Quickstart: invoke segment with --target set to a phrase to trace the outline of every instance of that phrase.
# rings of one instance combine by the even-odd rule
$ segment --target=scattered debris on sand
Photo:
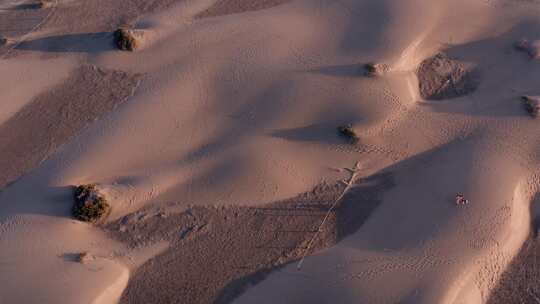
[[[118,49],[125,51],[135,51],[139,46],[139,42],[137,37],[136,36],[134,31],[126,28],[119,28],[114,32],[114,36],[115,44],[116,45]]]
[[[358,136],[354,130],[351,124],[347,124],[349,125],[340,126],[338,127],[338,131],[340,135],[347,139],[349,143],[354,144],[358,142],[359,141],[359,137]]]
[[[531,59],[538,59],[540,56],[540,40],[530,41],[527,39],[522,39],[517,42],[514,45],[517,50],[522,51],[527,53]]]
[[[460,193],[461,194],[457,194],[455,200],[456,205],[465,205],[469,203],[469,200],[465,198],[465,196],[464,195]]]
[[[364,72],[366,76],[371,77],[375,77],[384,75],[385,73],[389,71],[389,66],[385,64],[379,63],[369,63],[364,65]]]
[[[440,53],[432,57],[427,59],[422,62],[417,72],[420,93],[421,97],[427,100],[440,100],[460,97],[471,93],[475,91],[479,84],[479,76],[477,71],[470,66],[462,62],[449,58],[445,53]]]
[[[538,115],[540,111],[540,96],[533,96],[523,95],[525,96],[521,96],[521,98],[524,103],[525,108],[526,110],[532,117],[536,118]]]
[[[111,208],[104,196],[100,193],[95,184],[89,184],[85,185],[81,185],[74,188],[74,198],[75,202],[73,208],[73,216],[77,219],[82,221],[95,223],[105,218],[109,213]]]

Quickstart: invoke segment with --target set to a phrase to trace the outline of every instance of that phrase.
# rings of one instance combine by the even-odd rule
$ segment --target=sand
[[[130,76],[125,73],[98,69],[94,66],[83,66],[73,71],[61,85],[52,88],[48,91],[35,97],[31,102],[20,109],[0,126],[0,154],[4,156],[0,162],[0,166],[4,169],[0,181],[0,188],[4,187],[37,166],[43,160],[55,152],[57,148],[69,140],[82,129],[103,115],[112,110],[132,94],[137,85],[137,77]]]
[[[196,18],[214,17],[232,14],[236,14],[244,12],[260,10],[266,9],[283,4],[290,2],[290,0],[261,0],[257,1],[245,0],[219,0],[206,10],[196,15]]]
[[[180,213],[167,212],[171,205],[137,212],[112,223],[106,228],[115,238],[126,243],[132,248],[145,247],[157,242],[166,241],[172,244],[166,251],[146,262],[134,273],[121,299],[120,303],[174,303],[178,302],[201,303],[228,303],[250,286],[260,281],[272,270],[300,259],[306,252],[310,253],[331,246],[359,228],[380,203],[384,191],[393,186],[390,174],[381,174],[356,181],[354,190],[348,191],[330,213],[330,218],[316,235],[322,220],[336,200],[345,190],[343,185],[321,185],[312,191],[289,200],[273,203],[259,207],[192,207]],[[312,246],[307,246],[315,236]]]
[[[535,56],[539,29],[540,4],[535,1],[505,0],[293,0],[289,1],[155,0],[151,1],[59,0],[45,10],[27,2],[5,0],[0,1],[0,36],[10,38],[0,51],[0,302],[13,303],[383,303],[448,304],[501,302],[517,303],[538,286],[521,271],[534,257],[534,201],[540,188],[538,147],[540,126],[525,110],[521,96],[538,96],[539,63]],[[71,217],[73,185],[95,183],[111,204],[111,213],[101,226],[78,222]],[[113,31],[125,25],[141,34],[141,46],[135,52],[121,52],[114,47]],[[357,178],[344,198],[331,206],[358,162]],[[358,140],[345,140],[336,130],[350,125]],[[384,67],[384,72],[366,76],[366,63]],[[86,264],[75,261],[82,251],[96,257]],[[328,213],[325,227],[310,247],[311,238]],[[463,194],[469,204],[455,205],[456,194]],[[526,48],[515,48],[523,38],[530,42]],[[300,269],[296,267],[309,247]]]

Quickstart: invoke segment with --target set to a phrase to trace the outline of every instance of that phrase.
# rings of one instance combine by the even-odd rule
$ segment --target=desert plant
[[[529,55],[530,58],[535,59],[539,57],[539,52],[540,42],[538,41],[532,41],[532,42],[527,39],[522,39],[520,40],[514,44],[514,46],[517,50],[525,52]]]
[[[118,49],[126,51],[134,51],[138,46],[138,42],[132,30],[131,30],[124,28],[118,28],[114,33],[114,37],[115,43]]]
[[[88,252],[82,252],[77,255],[77,261],[82,264],[88,263],[89,262],[95,258]]]
[[[388,67],[386,64],[374,63],[368,63],[364,65],[365,75],[371,77],[379,76],[383,75],[388,69]]]
[[[521,97],[524,103],[525,108],[529,114],[533,117],[537,117],[540,111],[540,97],[534,96],[526,96],[526,95]]]
[[[359,138],[353,128],[352,125],[348,124],[350,125],[339,126],[338,129],[339,134],[344,137],[351,143],[357,143],[359,140]]]
[[[50,8],[54,6],[54,1],[52,0],[40,0],[37,5],[37,7],[41,9],[45,9]]]
[[[91,184],[81,185],[76,187],[74,191],[74,200],[75,202],[72,211],[75,218],[82,221],[95,223],[105,218],[110,211],[110,206],[104,197],[100,194],[95,185]]]

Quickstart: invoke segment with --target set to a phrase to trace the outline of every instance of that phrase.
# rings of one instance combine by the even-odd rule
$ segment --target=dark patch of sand
[[[420,93],[421,97],[427,100],[438,100],[449,99],[463,96],[471,93],[475,91],[479,84],[479,74],[477,70],[457,60],[451,59],[446,54],[440,53],[432,57],[427,59],[422,62],[417,72]]]
[[[171,214],[159,208],[138,211],[108,225],[106,229],[112,236],[134,248],[143,247],[162,240],[169,240],[172,244],[165,252],[149,260],[134,272],[119,303],[228,303],[250,286],[260,281],[271,271],[300,258],[330,207],[344,189],[343,184],[331,185],[320,185],[312,191],[287,200],[269,204],[261,207],[192,207],[181,213]],[[341,239],[357,230],[381,202],[382,194],[394,184],[391,174],[385,173],[358,180],[337,205],[311,248],[310,253],[332,246]]]
[[[74,71],[65,82],[50,90],[38,96],[31,102],[25,106],[0,126],[0,167],[2,171],[0,175],[0,189],[36,167],[42,161],[54,153],[56,149],[98,118],[108,112],[131,96],[138,83],[138,76],[129,75],[123,72],[99,69],[93,66],[82,66]]]
[[[517,257],[515,257],[488,299],[487,304],[536,304],[540,303],[540,241],[539,243],[536,228],[522,247]]]
[[[196,18],[214,17],[219,16],[234,14],[250,11],[263,10],[290,2],[292,0],[218,0],[216,3],[206,10],[196,15]]]
[[[13,38],[24,35],[30,31],[40,23],[49,13],[47,10],[31,9],[26,10],[14,8],[13,9],[2,11],[0,9],[0,35]]]

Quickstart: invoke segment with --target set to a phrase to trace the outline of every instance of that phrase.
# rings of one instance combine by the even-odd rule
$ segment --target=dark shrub
[[[540,111],[540,97],[532,96],[522,96],[521,99],[523,100],[525,108],[529,114],[533,117],[537,117]]]
[[[352,127],[352,125],[347,125],[338,127],[338,131],[340,135],[344,137],[351,143],[356,143],[360,140]]]
[[[82,221],[95,223],[105,218],[110,211],[110,206],[102,195],[98,191],[95,185],[90,184],[88,185],[81,185],[76,187],[74,191],[74,197],[73,216],[77,219]]]
[[[386,72],[388,71],[389,67],[385,64],[372,63],[368,63],[364,65],[365,75],[370,77],[381,76]]]
[[[54,0],[40,0],[37,5],[37,7],[41,9],[45,9],[50,8],[54,6]]]
[[[128,29],[124,28],[118,28],[114,33],[114,37],[115,43],[118,49],[126,51],[133,51],[138,47],[138,43],[132,31]]]
[[[0,46],[8,45],[7,44],[11,41],[8,38],[1,36],[0,37]]]

